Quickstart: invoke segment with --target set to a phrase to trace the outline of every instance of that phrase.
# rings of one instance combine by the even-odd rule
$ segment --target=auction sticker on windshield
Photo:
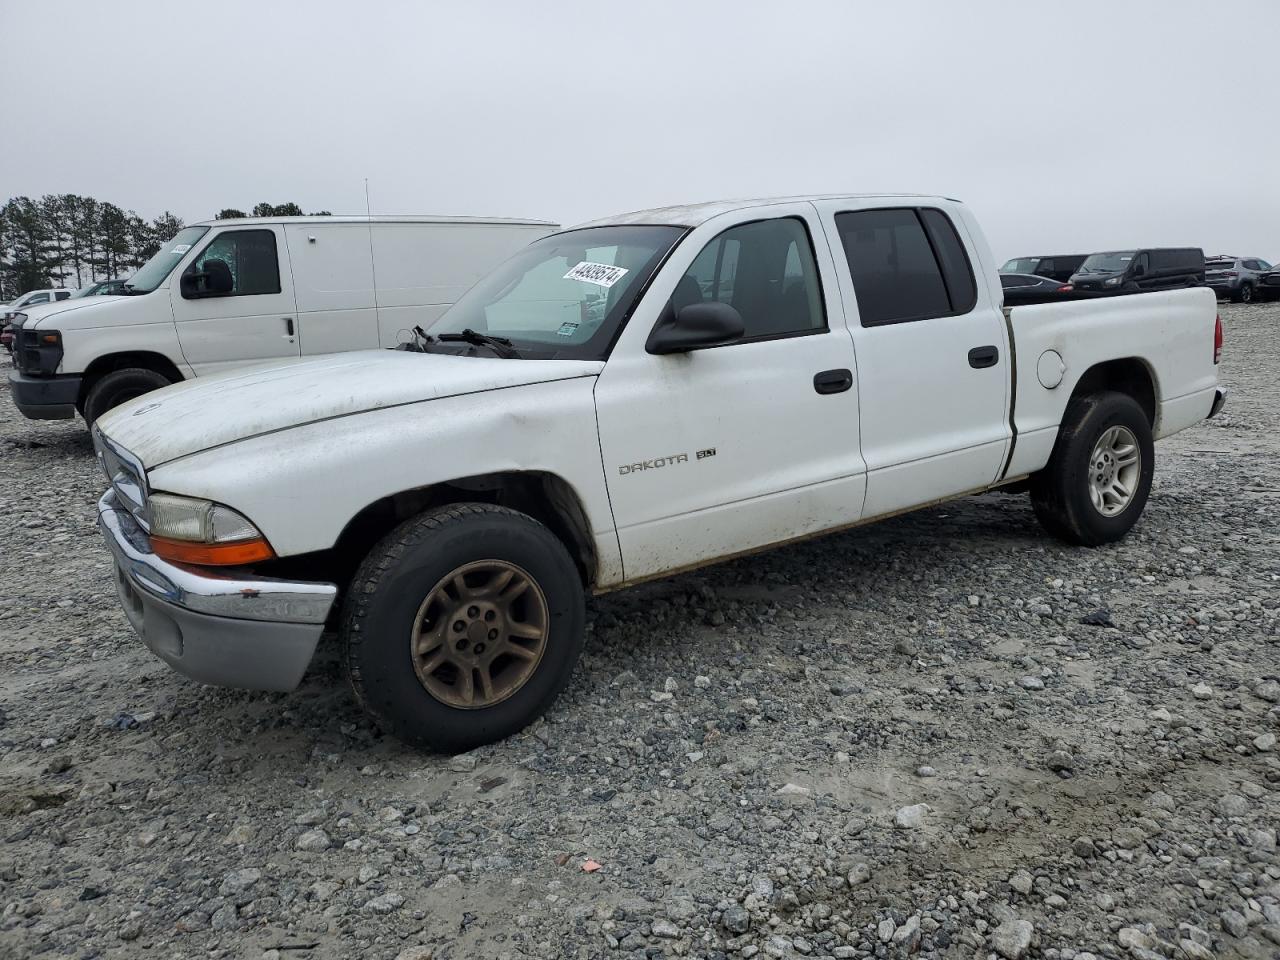
[[[628,272],[627,268],[598,263],[584,261],[579,263],[568,271],[563,278],[591,283],[602,287],[609,288],[616,284]]]
[[[179,255],[184,254],[191,249],[191,244],[178,244],[170,251],[171,255]]]

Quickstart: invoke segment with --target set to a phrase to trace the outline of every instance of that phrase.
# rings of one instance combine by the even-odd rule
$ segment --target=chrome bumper
[[[110,491],[99,500],[99,527],[114,556],[117,590],[130,623],[150,650],[180,673],[201,682],[238,688],[286,691],[296,687],[309,664],[338,590],[334,584],[253,579],[172,564],[153,554],[148,538],[130,514],[117,503],[115,491]]]

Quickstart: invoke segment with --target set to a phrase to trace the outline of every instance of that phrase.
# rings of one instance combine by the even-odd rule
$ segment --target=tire
[[[171,384],[170,380],[162,374],[148,368],[126,368],[108,373],[96,380],[85,395],[82,413],[88,426],[92,427],[96,420],[111,409],[146,393]]]
[[[1249,303],[1253,301],[1254,297],[1253,285],[1246,283],[1241,285],[1240,292],[1240,298],[1239,302],[1244,303]]]
[[[356,699],[384,728],[411,745],[433,752],[457,753],[513,735],[546,712],[568,682],[584,643],[585,601],[582,580],[566,548],[550,530],[527,515],[489,504],[463,503],[437,508],[405,521],[372,549],[357,571],[344,604],[341,631],[344,658]],[[485,581],[493,564],[514,570],[509,586],[516,587],[521,574],[530,584],[502,609],[495,580]],[[462,668],[454,661],[474,663],[487,651],[489,667]],[[516,635],[516,630],[534,631],[541,624],[541,641]],[[468,593],[459,597],[454,577],[460,570]],[[467,688],[479,699],[467,706],[461,705]],[[505,652],[516,645],[526,648],[521,658]],[[445,643],[432,648],[433,638],[442,632]],[[411,637],[422,637],[422,647],[415,649]],[[536,646],[539,650],[536,661],[529,653]],[[510,633],[492,626],[510,625]],[[492,689],[483,688],[486,674]]]
[[[1031,493],[1035,514],[1046,531],[1073,545],[1098,546],[1120,540],[1137,522],[1148,498],[1154,469],[1154,447],[1150,424],[1144,411],[1130,395],[1108,391],[1074,399],[1068,406],[1054,450],[1046,467],[1032,478]],[[1139,458],[1135,468],[1128,466],[1113,470],[1109,462],[1099,469],[1093,455],[1105,435],[1126,447],[1135,446]],[[1092,490],[1095,477],[1102,477],[1104,484],[1113,475],[1120,485],[1102,498],[1103,507],[1095,506]],[[1113,462],[1122,462],[1127,455],[1115,455],[1120,446],[1102,451]],[[1129,499],[1121,507],[1116,489],[1130,489]]]

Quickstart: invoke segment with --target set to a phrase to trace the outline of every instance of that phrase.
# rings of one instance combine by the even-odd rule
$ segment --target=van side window
[[[778,218],[739,225],[726,230],[707,244],[692,263],[672,294],[672,305],[678,310],[693,303],[717,301],[733,306],[744,320],[744,340],[772,338],[825,331],[827,326],[820,285],[811,242],[805,223],[797,218]]]
[[[66,291],[60,290],[55,292],[54,296],[56,301],[59,301],[67,299],[70,297],[70,291],[68,290]]]
[[[280,277],[275,235],[272,230],[228,230],[216,236],[201,253],[195,263],[196,270],[202,270],[208,260],[219,259],[228,264],[233,280],[232,296],[281,293]]]
[[[935,209],[887,208],[838,213],[834,218],[854,285],[861,325],[865,327],[968,313],[976,303],[976,284],[966,252],[947,215]]]

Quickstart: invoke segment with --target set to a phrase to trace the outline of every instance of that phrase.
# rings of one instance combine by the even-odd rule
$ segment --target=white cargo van
[[[69,300],[18,313],[14,318],[14,365],[8,379],[16,406],[32,419],[68,419],[78,412],[91,424],[108,409],[161,386],[251,363],[397,345],[411,338],[414,326],[429,326],[471,285],[522,247],[559,229],[544,221],[432,217],[283,217],[210,221],[184,228],[130,279],[122,295]]]

